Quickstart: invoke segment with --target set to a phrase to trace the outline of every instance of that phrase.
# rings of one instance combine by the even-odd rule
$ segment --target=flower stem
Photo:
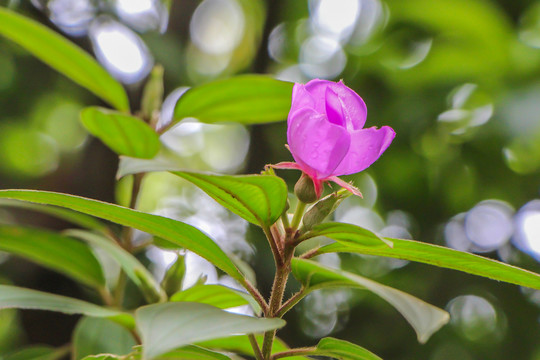
[[[295,232],[298,228],[302,219],[307,203],[302,202],[298,200],[298,203],[292,220],[291,227]]]

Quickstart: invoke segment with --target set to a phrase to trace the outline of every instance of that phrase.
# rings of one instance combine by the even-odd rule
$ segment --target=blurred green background
[[[139,109],[142,87],[154,64],[164,65],[166,102],[160,120],[166,121],[183,88],[240,73],[267,73],[286,81],[305,82],[313,78],[341,79],[364,98],[369,111],[367,126],[391,125],[398,133],[394,143],[370,169],[351,178],[365,195],[363,200],[349,198],[335,214],[335,220],[357,224],[387,236],[410,238],[476,253],[540,272],[540,11],[540,0],[215,0],[57,0],[5,1],[0,3],[49,26],[95,55],[102,65],[126,86],[135,110]],[[453,320],[424,345],[418,344],[413,331],[394,309],[371,294],[358,291],[315,292],[285,318],[290,323],[279,335],[292,346],[310,345],[328,334],[357,343],[388,359],[472,360],[477,359],[540,359],[540,292],[451,271],[401,261],[351,255],[321,258],[324,263],[362,274],[415,295],[450,312]],[[77,114],[85,106],[103,103],[8,41],[0,37],[0,188],[32,188],[66,192],[121,204],[123,184],[115,184],[118,157],[82,129]],[[256,126],[181,124],[161,139],[178,153],[178,163],[184,167],[230,173],[257,173],[267,164],[292,159],[286,148],[286,123]],[[260,286],[269,292],[274,264],[261,234],[184,182],[157,172],[144,182],[141,209],[180,219],[205,230],[225,248],[254,266]],[[77,318],[45,312],[0,310],[0,353],[29,343],[66,344]],[[65,278],[17,258],[0,254],[0,281],[83,298],[90,295]],[[68,225],[36,213],[0,208],[0,223],[18,223],[62,229]],[[194,254],[187,254],[191,282],[204,274],[209,282],[231,283]],[[174,256],[152,248],[145,256],[158,277]],[[291,186],[298,177],[297,172],[281,172]]]

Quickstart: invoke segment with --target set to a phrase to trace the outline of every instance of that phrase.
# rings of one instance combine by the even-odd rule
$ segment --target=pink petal
[[[290,115],[298,110],[305,108],[315,108],[315,100],[311,94],[305,89],[305,85],[303,84],[296,83],[293,87],[291,107],[289,113]]]
[[[313,109],[302,109],[289,115],[289,124],[287,134],[288,143],[292,154],[297,163],[303,167],[302,170],[314,179],[323,179],[334,173],[335,168],[341,163],[349,148],[350,140],[350,136],[346,129],[337,125],[330,123],[324,114],[317,114]]]
[[[365,123],[367,115],[367,109],[365,103],[359,95],[351,89],[344,85],[342,81],[336,83],[331,81],[315,79],[308,82],[305,86],[305,90],[310,93],[315,100],[315,109],[319,112],[324,113],[326,109],[325,108],[326,89],[329,88],[338,95],[342,105],[343,110],[347,123],[347,127],[356,130],[362,129]]]
[[[333,90],[328,87],[327,86],[325,96],[325,101],[326,113],[327,117],[330,122],[343,127],[346,127],[345,117],[343,113],[342,105],[338,96]]]
[[[350,183],[344,181],[336,176],[331,177],[327,179],[333,182],[352,193],[352,194],[361,197],[359,198],[363,198],[363,196],[359,189]]]
[[[379,129],[374,127],[356,131],[351,134],[351,143],[348,152],[339,165],[332,174],[338,176],[352,174],[359,172],[367,168],[380,157],[383,152],[387,149],[395,136],[394,130],[388,126],[384,126]]]

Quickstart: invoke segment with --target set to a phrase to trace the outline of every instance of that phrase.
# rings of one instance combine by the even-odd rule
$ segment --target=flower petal
[[[302,166],[302,170],[314,179],[323,179],[332,174],[334,170],[342,161],[348,151],[350,142],[350,136],[346,129],[337,125],[330,123],[324,114],[317,114],[313,109],[302,109],[289,115],[289,125],[287,133],[287,139],[292,154],[297,163]]]
[[[339,165],[332,174],[337,176],[353,174],[361,171],[367,168],[380,157],[383,152],[387,149],[395,136],[394,130],[388,126],[384,126],[379,129],[374,127],[356,131],[351,134],[351,143],[348,152]]]
[[[328,87],[326,88],[325,99],[326,113],[327,117],[330,122],[343,127],[346,127],[345,114],[344,116],[342,105],[340,100],[337,94],[331,89]]]
[[[314,109],[316,101],[310,93],[305,89],[305,85],[297,83],[293,86],[292,97],[291,108],[289,112],[291,114],[301,109],[306,108],[310,108]]]
[[[365,123],[367,115],[367,108],[363,100],[358,94],[348,87],[341,81],[336,83],[331,81],[315,79],[308,82],[305,86],[305,90],[310,93],[315,100],[315,104],[314,108],[321,113],[325,113],[326,112],[324,99],[326,98],[326,89],[329,88],[338,95],[342,105],[343,110],[347,123],[348,128],[356,130],[362,129]]]

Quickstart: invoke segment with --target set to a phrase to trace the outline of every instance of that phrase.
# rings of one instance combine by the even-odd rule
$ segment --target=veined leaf
[[[19,227],[9,226],[2,226],[0,229],[0,250],[26,258],[39,264],[69,276],[75,280],[95,288],[100,289],[105,286],[105,280],[100,263],[87,245],[77,240],[50,231]]]
[[[315,262],[294,258],[292,268],[294,276],[306,286],[308,291],[312,291],[317,289],[333,287],[357,287],[369,290],[382,298],[392,305],[402,314],[415,330],[417,334],[419,342],[423,343],[427,341],[432,334],[449,321],[449,314],[445,311],[427,303],[411,295],[355,274],[340,270],[329,269]]]
[[[226,351],[234,352],[254,357],[255,355],[249,339],[247,335],[236,335],[197,343],[201,346]],[[280,339],[276,338],[272,346],[272,354],[276,353],[286,351],[291,349]],[[256,340],[261,348],[264,340],[262,335],[255,335]],[[308,358],[301,356],[288,357],[289,360],[308,360]]]
[[[353,242],[364,246],[375,247],[392,247],[392,242],[382,238],[368,230],[358,226],[350,224],[333,222],[323,223],[314,227],[312,230],[305,234],[305,238],[312,238],[318,236],[325,236],[340,242]]]
[[[2,357],[3,360],[58,360],[64,358],[69,352],[69,348],[65,347],[61,348],[56,348],[48,346],[36,345],[23,348],[7,354]]]
[[[285,182],[280,178],[276,176],[262,175],[242,175],[238,176],[220,175],[214,175],[191,172],[171,172],[189,181],[201,189],[223,206],[248,221],[252,223],[263,227],[272,225],[281,215],[285,209],[287,198],[287,188]]]
[[[108,318],[126,327],[131,329],[135,326],[133,317],[129,314],[119,311],[103,307],[77,299],[49,293],[7,285],[0,285],[0,309],[11,308],[25,309],[44,310],[60,312],[68,314],[82,314],[87,316]]]
[[[147,301],[152,302],[156,302],[160,300],[166,300],[166,295],[163,290],[150,273],[132,254],[125,250],[116,243],[100,235],[86,231],[80,230],[67,230],[65,234],[82,239],[102,249],[110,256],[117,261],[129,278],[134,282],[144,295]]]
[[[158,152],[161,146],[159,137],[155,131],[147,124],[140,119],[130,115],[98,107],[87,107],[81,111],[81,121],[84,126],[90,133],[98,138],[111,149],[118,154],[138,158],[149,159],[155,156]]]
[[[352,343],[342,340],[329,337],[321,339],[317,346],[316,350],[309,355],[314,355],[325,356],[341,360],[383,360],[366,349]]]
[[[197,342],[229,336],[233,334],[244,333],[248,334],[262,332],[279,328],[286,324],[283,320],[275,318],[269,319],[233,314],[205,304],[188,302],[147,305],[138,309],[136,313],[137,326],[142,339],[143,347],[143,358],[151,360],[176,348]]]
[[[6,37],[24,48],[42,61],[109,103],[121,111],[129,111],[129,105],[127,96],[121,84],[119,83],[87,53],[63,37],[52,30],[37,22],[4,8],[0,6],[0,34]]]
[[[53,216],[81,227],[101,231],[106,231],[106,226],[100,221],[90,216],[70,210],[51,206],[29,203],[7,199],[0,199],[0,207],[10,207],[23,208],[21,209],[36,211]]]
[[[72,360],[79,360],[89,355],[108,353],[122,355],[130,353],[132,349],[137,343],[131,333],[123,327],[107,319],[99,318],[83,317],[77,324],[72,336]]]
[[[58,193],[32,190],[0,190],[0,198],[8,198],[44,204],[54,205],[68,208],[114,222],[125,226],[129,226],[162,238],[190,250],[209,261],[235,279],[244,284],[244,278],[236,267],[219,246],[199,230],[194,227],[175,220],[134,210],[116,205],[81,197]]]
[[[386,238],[393,243],[393,247],[368,247],[353,241],[340,241],[323,247],[318,250],[316,254],[336,252],[346,252],[364,254],[395,258],[424,263],[446,268],[462,271],[468,273],[535,289],[540,289],[540,275],[536,273],[491,259],[452,249],[431,244],[410,240]]]
[[[170,297],[169,301],[176,302],[180,302],[182,301],[202,303],[210,305],[223,309],[245,305],[250,305],[256,313],[260,312],[260,306],[250,294],[221,285],[205,284],[199,284],[187,289],[176,293]]]
[[[223,354],[205,349],[199,346],[189,345],[162,355],[157,359],[162,360],[195,360],[193,359],[202,360],[231,360],[231,358]]]
[[[254,124],[281,121],[286,119],[291,105],[293,83],[279,81],[263,75],[243,75],[212,82],[189,89],[177,102],[174,113],[174,119],[170,127],[186,117],[193,117],[204,123],[233,122],[245,124]]]

